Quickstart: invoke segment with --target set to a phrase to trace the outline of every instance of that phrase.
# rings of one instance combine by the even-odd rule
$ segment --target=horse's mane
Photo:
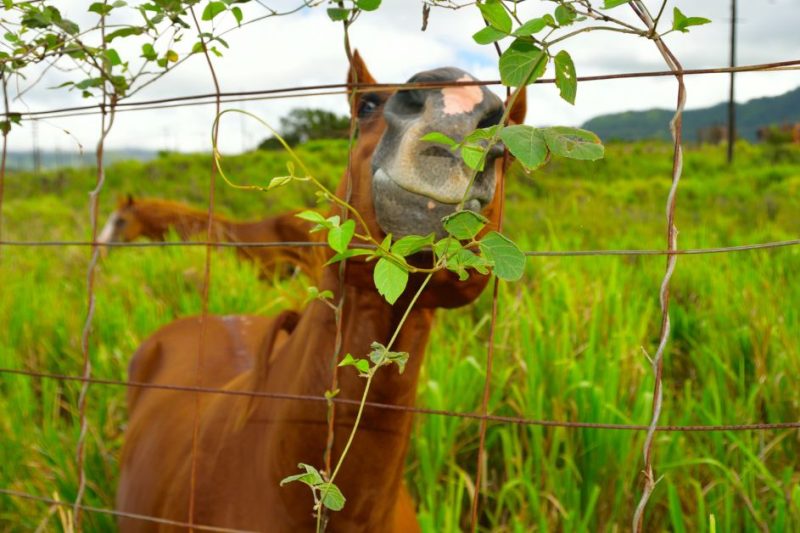
[[[202,219],[207,218],[208,214],[207,210],[196,208],[185,203],[177,201],[158,198],[137,198],[133,203],[132,208],[138,211],[142,211],[168,213],[177,215],[183,218]],[[213,218],[219,222],[234,222],[229,217],[214,212]]]

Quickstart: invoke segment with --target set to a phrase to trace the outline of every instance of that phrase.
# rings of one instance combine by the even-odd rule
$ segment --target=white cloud
[[[330,21],[321,7],[294,15],[268,19],[226,34],[230,47],[222,58],[214,61],[224,92],[343,82],[347,70],[341,25]],[[421,70],[447,65],[459,66],[481,78],[498,78],[494,47],[477,45],[470,38],[483,24],[474,7],[457,11],[433,9],[427,32],[421,32],[421,5],[407,0],[386,0],[377,12],[363,14],[352,29],[352,44],[360,50],[378,81],[401,82]],[[668,78],[592,82],[580,83],[575,107],[563,102],[552,85],[539,85],[529,88],[529,122],[536,124],[578,124],[599,114],[631,109],[668,108],[675,104],[675,80]],[[120,113],[109,141],[109,146],[191,150],[207,148],[214,107],[204,106],[168,110]],[[740,1],[738,64],[798,59],[797,30],[800,25],[800,0]],[[589,32],[568,43],[580,75],[664,69],[663,61],[652,43],[611,32]],[[728,64],[729,0],[677,1],[686,14],[710,17],[715,23],[693,29],[689,34],[671,34],[667,40],[686,68],[716,67]],[[134,98],[145,99],[211,92],[213,88],[204,58],[196,55]],[[43,149],[71,150],[75,144],[61,129],[70,130],[88,150],[95,145],[98,129],[97,116],[55,119],[40,125],[39,138]],[[796,72],[740,74],[737,78],[737,99],[741,101],[759,96],[779,94],[800,85],[800,73]],[[272,123],[294,106],[322,107],[344,113],[348,109],[344,95],[265,101],[233,105],[259,114]],[[41,85],[25,96],[31,110],[85,104],[78,94],[45,89],[67,79],[68,73],[48,72]],[[688,77],[689,107],[701,107],[723,101],[727,96],[728,75]],[[224,121],[223,148],[231,152],[252,146],[268,134],[254,122],[234,117]],[[65,0],[63,10],[68,17],[87,23],[92,19],[85,13],[86,1]],[[31,149],[30,126],[18,130],[9,138],[13,149]],[[524,16],[533,16],[552,8],[550,3],[530,1],[518,5]],[[633,15],[623,6],[613,12],[633,22]],[[246,19],[258,13],[258,5],[246,4]],[[663,18],[671,22],[674,1],[669,2]],[[119,49],[123,57],[136,57],[139,51]],[[284,9],[290,2],[275,2]]]

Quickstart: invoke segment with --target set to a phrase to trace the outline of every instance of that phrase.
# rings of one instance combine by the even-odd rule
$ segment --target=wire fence
[[[0,240],[0,246],[19,247],[91,247],[96,246],[114,248],[154,248],[187,247],[250,248],[283,249],[328,248],[327,243],[296,241],[235,242],[205,241],[159,241],[103,242],[66,240],[58,241],[16,241]],[[604,249],[582,250],[529,250],[522,252],[529,257],[581,257],[614,256],[658,256],[681,255],[708,255],[781,248],[800,245],[800,238],[790,240],[721,247],[667,250],[647,249]],[[352,248],[375,249],[374,245],[356,245]]]
[[[474,80],[468,81],[397,83],[381,83],[323,84],[274,88],[250,91],[220,92],[221,103],[227,103],[268,99],[283,99],[293,97],[335,95],[348,94],[350,88],[358,92],[393,92],[399,90],[424,89],[470,86],[497,86],[502,85],[500,80]],[[164,109],[186,105],[215,105],[216,92],[130,102],[120,102],[116,104],[117,112],[128,110],[143,110]],[[681,71],[684,76],[792,70],[800,69],[800,59],[777,62],[745,65],[734,67],[722,67],[699,69],[688,69]],[[62,107],[35,111],[24,111],[19,113],[22,119],[60,118],[103,113],[104,104]],[[577,77],[578,82],[587,82],[644,78],[671,77],[675,75],[673,71],[639,71],[641,72],[619,73]],[[556,84],[555,78],[540,78],[534,84]]]
[[[208,313],[208,291],[211,268],[210,253],[214,247],[247,248],[296,248],[327,247],[326,243],[306,242],[214,242],[210,227],[213,210],[213,180],[212,176],[208,207],[209,219],[207,240],[180,242],[129,242],[99,243],[95,241],[52,241],[0,240],[0,247],[91,247],[92,253],[87,274],[88,311],[83,339],[84,370],[80,376],[1,367],[0,374],[79,383],[82,387],[80,405],[81,433],[78,456],[81,489],[75,502],[67,502],[0,487],[0,494],[37,501],[54,506],[72,506],[77,517],[83,511],[205,531],[229,532],[242,530],[223,528],[195,523],[190,511],[188,523],[83,505],[80,500],[85,481],[82,463],[83,441],[86,431],[86,390],[89,385],[180,391],[189,393],[243,396],[276,400],[358,405],[360,401],[344,398],[269,392],[249,392],[201,386],[186,386],[117,380],[91,376],[89,345],[94,295],[93,272],[100,246],[119,248],[206,247],[206,256],[202,297],[203,317]],[[645,455],[647,483],[653,483],[649,445],[655,432],[694,432],[800,430],[799,421],[712,425],[658,425],[656,412],[650,424],[620,424],[585,421],[543,420],[491,414],[486,405],[491,373],[487,370],[482,407],[478,412],[463,412],[398,405],[367,401],[364,406],[369,409],[406,412],[419,415],[451,417],[481,421],[481,451],[487,423],[550,427],[649,432]],[[193,105],[220,105],[232,102],[341,94],[353,88],[356,92],[439,88],[466,85],[497,85],[499,81],[393,84],[329,84],[236,92],[201,94],[135,102],[118,102],[116,111],[141,111]],[[680,171],[680,103],[677,116],[676,162],[673,186],[667,210],[669,235],[667,249],[589,250],[528,250],[524,255],[533,257],[667,256],[667,273],[661,291],[663,318],[659,352],[661,352],[669,336],[668,313],[668,283],[676,256],[718,254],[762,250],[772,250],[800,245],[800,239],[697,249],[678,249],[673,233],[674,195]],[[734,67],[684,70],[678,65],[667,71],[641,72],[579,77],[582,82],[653,77],[703,75],[737,72],[765,72],[800,68],[799,60]],[[23,119],[60,118],[109,113],[108,104],[56,108],[21,113]],[[92,236],[96,239],[98,215],[96,199],[102,185],[102,174],[98,181],[92,212]],[[493,332],[497,318],[498,295],[496,284],[492,300],[491,328]],[[656,387],[660,388],[661,357],[656,360]],[[481,490],[475,489],[472,525],[476,527],[475,511]],[[196,408],[192,457],[196,456],[196,438],[198,409]],[[487,363],[490,368],[495,343],[489,341]],[[536,83],[554,83],[554,79],[541,79]],[[197,370],[199,374],[203,362],[200,355]],[[102,155],[97,165],[102,173]],[[478,476],[481,470],[479,453]],[[102,144],[97,151],[102,154]]]

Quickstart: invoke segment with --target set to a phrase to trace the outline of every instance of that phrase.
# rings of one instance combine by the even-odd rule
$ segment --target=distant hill
[[[76,152],[48,151],[42,150],[39,155],[40,159],[40,165],[42,170],[61,167],[76,167],[93,166],[95,162],[95,152],[84,152],[83,154]],[[147,161],[157,157],[157,152],[143,149],[125,148],[127,149],[118,149],[106,150],[104,156],[108,163],[124,160],[134,160]],[[8,154],[7,165],[10,170],[32,170],[34,166],[34,154],[30,151],[10,151]]]
[[[605,141],[616,140],[670,139],[669,122],[673,115],[673,111],[666,109],[653,109],[645,111],[633,111],[599,116],[586,122],[582,127],[596,133]],[[800,87],[780,96],[757,98],[736,106],[737,114],[737,132],[740,138],[756,141],[756,132],[761,127],[775,124],[800,122]],[[686,111],[684,115],[683,130],[684,138],[691,141],[696,141],[698,137],[698,130],[727,123],[727,103],[721,103],[711,107]]]

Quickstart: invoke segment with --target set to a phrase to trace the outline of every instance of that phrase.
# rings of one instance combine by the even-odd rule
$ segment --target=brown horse
[[[298,483],[279,487],[281,479],[298,471],[298,462],[320,465],[327,442],[326,403],[224,394],[202,394],[198,412],[192,392],[131,387],[128,398],[130,421],[126,431],[117,499],[118,510],[187,522],[192,499],[194,524],[272,532],[313,531],[312,498],[307,487]],[[352,203],[363,215],[372,235],[442,232],[441,216],[452,212],[465,191],[470,172],[458,158],[419,139],[434,129],[459,139],[477,127],[498,123],[503,102],[482,86],[359,94],[355,101],[360,133],[351,158]],[[130,365],[130,380],[160,385],[195,385],[199,367],[201,385],[236,392],[262,392],[322,396],[331,383],[336,327],[333,312],[325,302],[315,300],[302,313],[286,312],[274,318],[255,316],[209,316],[202,347],[200,318],[182,319],[167,325],[141,344]],[[403,482],[403,466],[412,427],[411,413],[366,408],[349,456],[335,481],[348,499],[343,510],[330,516],[329,531],[406,533],[419,530],[412,500]],[[390,367],[377,372],[368,400],[400,406],[414,405],[418,378],[436,307],[452,308],[472,302],[485,287],[489,278],[475,273],[462,283],[449,271],[435,273],[401,329],[393,349],[411,353],[404,374]],[[341,353],[364,357],[373,341],[387,344],[422,277],[412,274],[407,291],[393,307],[378,294],[373,283],[374,261],[348,260],[344,284]],[[499,214],[497,188],[505,168],[494,149],[466,204],[488,217],[495,228]],[[356,416],[356,405],[336,403],[333,458],[340,456]],[[360,399],[365,382],[352,367],[340,370],[338,398]],[[411,81],[445,81],[473,79],[456,68],[443,68],[416,74]],[[339,294],[338,268],[324,268],[319,288]],[[169,529],[145,521],[121,518],[120,525],[124,532]],[[374,81],[357,54],[351,66],[350,80]],[[509,117],[516,123],[524,118],[524,98],[519,98]],[[198,416],[196,464],[192,462],[193,419]],[[422,252],[414,260],[430,265],[430,252]],[[345,195],[346,179],[339,186],[337,194]],[[191,498],[192,471],[197,472]],[[203,355],[198,367],[199,348]]]
[[[96,240],[100,243],[130,242],[142,237],[163,242],[170,230],[174,230],[183,241],[196,236],[205,236],[207,229],[207,212],[178,202],[154,198],[136,199],[130,195],[118,201],[117,210],[112,213]],[[234,221],[220,215],[214,215],[212,230],[215,242],[255,243],[262,242],[308,242],[311,224],[294,216],[292,212],[247,222]],[[317,276],[322,263],[323,255],[313,248],[284,247],[239,247],[236,252],[240,257],[253,261],[259,266],[262,277],[268,277],[288,265],[298,267],[313,278]]]

